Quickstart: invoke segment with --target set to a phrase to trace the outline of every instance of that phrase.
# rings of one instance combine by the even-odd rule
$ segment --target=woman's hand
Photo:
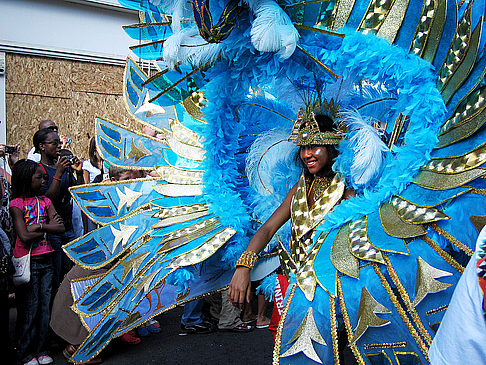
[[[72,167],[73,169],[78,172],[82,171],[82,164],[78,157],[77,156],[73,156],[72,162],[73,160]]]
[[[69,168],[71,166],[71,162],[70,159],[65,156],[63,156],[59,158],[56,163],[56,172],[57,172],[61,173],[59,174],[61,175],[56,177],[61,178],[65,170]]]
[[[240,309],[244,308],[245,304],[250,302],[251,283],[250,276],[250,269],[243,266],[237,267],[230,284],[228,292],[228,297],[231,303],[236,307]]]

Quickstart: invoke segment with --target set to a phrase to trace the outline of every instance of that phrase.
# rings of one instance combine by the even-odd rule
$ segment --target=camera
[[[7,144],[4,148],[5,155],[6,154],[13,154],[17,152],[17,147],[13,146],[9,146]]]
[[[61,156],[64,158],[69,161],[72,166],[74,163],[74,157],[72,156],[64,155],[66,156]]]

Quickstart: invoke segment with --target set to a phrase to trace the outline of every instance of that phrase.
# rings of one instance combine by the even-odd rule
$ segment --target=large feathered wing
[[[65,247],[74,261],[92,268],[116,262],[106,274],[72,284],[80,292],[74,307],[93,331],[74,356],[78,361],[94,356],[114,335],[121,334],[146,313],[153,315],[161,310],[136,310],[147,298],[164,298],[164,291],[174,293],[177,282],[209,292],[212,283],[227,282],[227,270],[246,244],[256,221],[267,218],[272,204],[265,204],[266,189],[250,187],[245,167],[246,152],[255,140],[275,127],[290,131],[297,114],[298,94],[324,84],[342,110],[357,110],[365,123],[358,130],[377,133],[374,150],[362,149],[374,166],[353,165],[358,138],[352,131],[340,145],[334,168],[359,195],[336,206],[315,229],[314,243],[297,262],[285,242],[279,245],[284,265],[290,272],[292,283],[275,343],[274,362],[339,361],[337,337],[338,317],[342,317],[350,346],[358,362],[390,362],[427,361],[427,351],[455,285],[467,261],[477,232],[473,226],[486,216],[484,200],[484,149],[485,65],[483,25],[484,3],[479,1],[386,1],[278,2],[287,15],[278,10],[274,23],[252,29],[253,15],[269,16],[259,6],[272,10],[277,2],[251,2],[249,9],[230,1],[194,1],[191,8],[180,2],[122,0],[123,4],[141,10],[141,23],[124,29],[141,43],[131,49],[141,58],[153,60],[158,70],[148,77],[129,59],[125,76],[125,95],[130,112],[165,138],[159,140],[100,118],[97,123],[97,143],[104,158],[114,165],[150,169],[157,165],[162,178],[109,185],[80,187],[71,191],[85,213],[104,227]],[[279,194],[267,201],[277,202],[282,192],[295,182],[281,177],[286,168],[272,157],[277,185],[270,188]],[[192,278],[214,268],[221,273],[204,289]],[[283,32],[291,25],[301,38],[268,32],[268,27]],[[358,179],[366,174],[370,179],[364,184]]]

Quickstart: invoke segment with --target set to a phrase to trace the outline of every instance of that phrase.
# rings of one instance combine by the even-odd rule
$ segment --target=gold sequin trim
[[[277,365],[279,364],[281,344],[281,339],[283,328],[287,313],[294,295],[296,290],[297,286],[295,283],[292,288],[281,316],[278,326],[275,338],[275,341],[273,355],[273,365]]]
[[[455,245],[460,249],[465,252],[468,256],[472,256],[475,252],[467,246],[449,233],[437,225],[437,224],[434,223],[430,225],[432,229],[445,238]]]
[[[426,235],[420,237],[432,248],[446,261],[453,267],[457,270],[462,274],[465,268],[456,261],[446,252],[435,243],[431,238]]]
[[[410,299],[408,294],[400,280],[388,257],[385,257],[386,266],[390,276],[393,282],[397,288],[400,295],[407,308],[408,311],[419,330],[420,334],[424,337],[429,347],[432,342],[432,338],[424,326],[417,312]]]
[[[329,300],[330,307],[331,329],[332,342],[333,346],[334,360],[335,365],[340,365],[339,354],[338,337],[337,328],[336,309],[335,304],[336,306],[335,300],[336,298],[330,295]]]
[[[438,308],[427,311],[426,314],[427,316],[446,310],[448,307],[448,305],[449,304],[445,305],[438,307]]]
[[[355,358],[360,365],[365,365],[365,362],[356,344],[352,344],[352,340],[354,336],[348,313],[346,307],[342,290],[342,285],[339,276],[336,279],[338,295],[339,300],[345,326],[348,338],[349,346],[354,354]]]
[[[404,309],[400,304],[391,287],[387,281],[384,275],[379,268],[378,264],[374,263],[372,265],[388,295],[400,315],[402,320],[409,330],[410,333],[414,339],[424,355],[428,359],[427,355],[428,353],[428,348],[413,326]]]
[[[369,349],[388,348],[386,349],[400,347],[405,347],[407,346],[407,342],[405,341],[401,341],[403,342],[386,343],[366,344],[363,345],[363,346],[365,350]]]

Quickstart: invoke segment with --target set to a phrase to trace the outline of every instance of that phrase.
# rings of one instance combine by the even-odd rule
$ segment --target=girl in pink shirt
[[[64,226],[51,203],[50,199],[40,194],[45,181],[42,169],[37,163],[29,160],[19,160],[12,169],[12,199],[10,203],[10,211],[17,236],[13,253],[15,257],[31,254],[31,275],[29,283],[18,286],[16,291],[17,307],[17,322],[18,334],[17,342],[18,358],[21,363],[30,365],[49,364],[53,362],[52,358],[47,354],[46,341],[50,316],[49,304],[50,304],[53,270],[52,263],[52,254],[53,250],[46,239],[46,233],[60,233],[64,232]]]

